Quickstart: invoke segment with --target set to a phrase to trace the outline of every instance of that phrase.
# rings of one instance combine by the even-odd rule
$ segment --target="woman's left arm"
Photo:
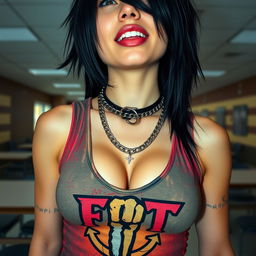
[[[228,193],[232,166],[229,137],[225,129],[209,118],[202,117],[198,117],[197,120],[200,125],[203,129],[197,127],[198,135],[195,132],[195,139],[200,147],[198,151],[199,156],[204,168],[204,176],[202,185],[202,189],[205,202],[202,214],[196,225],[196,229],[198,234],[199,248],[199,256],[233,256],[235,255],[230,242],[229,233]]]

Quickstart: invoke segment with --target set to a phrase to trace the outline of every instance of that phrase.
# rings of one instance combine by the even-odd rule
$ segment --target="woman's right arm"
[[[56,186],[59,178],[59,168],[58,170],[60,152],[63,146],[66,141],[71,120],[70,106],[65,105],[56,107],[49,111],[41,115],[37,122],[33,138],[33,161],[35,177],[35,224],[34,231],[30,247],[29,256],[56,256],[60,254],[62,242],[62,218],[57,208],[55,197]]]

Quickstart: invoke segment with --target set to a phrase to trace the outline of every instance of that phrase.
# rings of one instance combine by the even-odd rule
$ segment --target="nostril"
[[[134,17],[138,16],[134,13],[131,13],[130,16]],[[122,18],[126,18],[124,17],[128,16],[125,12],[122,16]]]

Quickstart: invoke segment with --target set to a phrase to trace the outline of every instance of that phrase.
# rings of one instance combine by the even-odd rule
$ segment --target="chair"
[[[4,214],[0,214],[0,237],[6,237],[7,233],[18,223],[21,223],[21,215],[17,215],[11,214],[10,215]],[[0,248],[4,248],[5,247],[4,243],[3,245],[0,245]]]
[[[20,237],[31,237],[33,233],[34,227],[34,220],[30,220],[21,225],[19,236]]]
[[[231,143],[231,148],[233,159],[236,159],[239,154],[243,149],[244,146],[240,143]]]
[[[241,256],[243,255],[244,249],[244,235],[247,234],[255,234],[256,236],[256,216],[254,215],[246,215],[244,216],[240,216],[236,219],[236,223],[238,226],[240,230],[240,238],[239,240],[240,242],[238,250],[239,254],[237,255]]]
[[[5,237],[8,232],[18,223],[20,223],[21,219],[21,216],[19,215],[11,215],[1,214],[0,217],[0,235],[1,237]]]
[[[4,179],[23,179],[24,177],[24,171],[25,173],[24,164],[22,163],[13,163],[9,162],[3,170],[2,175]]]
[[[256,198],[252,193],[252,192],[247,189],[239,188],[235,189],[235,188],[229,190],[229,202],[230,208],[237,209],[246,209],[248,212],[249,215],[250,211],[250,210],[255,211],[256,207]]]
[[[24,143],[32,143],[32,139],[27,137],[26,139],[25,137]]]
[[[9,140],[11,141],[6,142],[6,144],[5,144],[8,151],[16,151],[17,149],[17,142],[15,141]]]
[[[19,245],[15,245],[6,247],[0,251],[0,256],[27,256],[29,251],[29,244],[17,244]]]

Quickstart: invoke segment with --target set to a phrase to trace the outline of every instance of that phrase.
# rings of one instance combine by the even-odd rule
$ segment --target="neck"
[[[128,106],[132,107],[143,108],[148,106],[154,103],[160,96],[157,79],[158,75],[158,66],[155,65],[142,70],[141,69],[131,70],[118,70],[112,67],[109,67],[108,72],[109,79],[109,83],[115,87],[107,87],[106,92],[107,97],[114,103],[119,106],[122,107]]]

